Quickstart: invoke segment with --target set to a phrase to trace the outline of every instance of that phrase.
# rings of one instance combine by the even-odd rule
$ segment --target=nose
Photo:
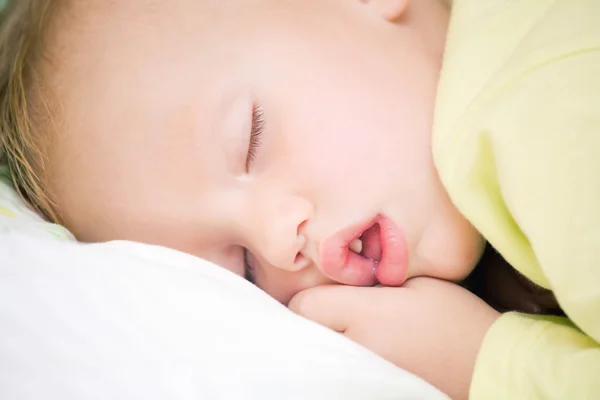
[[[305,235],[307,223],[313,217],[313,207],[311,203],[302,197],[291,195],[284,195],[275,197],[263,203],[263,213],[264,217],[259,219],[259,225],[256,229],[263,234],[257,235],[260,239],[256,246],[261,255],[269,264],[278,268],[292,272],[298,271],[311,264],[306,252],[307,239]]]

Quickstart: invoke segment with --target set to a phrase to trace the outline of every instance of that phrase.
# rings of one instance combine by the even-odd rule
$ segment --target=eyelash
[[[256,153],[260,146],[265,124],[264,115],[262,109],[260,105],[256,105],[253,107],[252,118],[252,124],[251,128],[249,145],[246,162],[246,170],[248,171],[252,165],[256,158]]]
[[[249,145],[246,162],[246,171],[249,170],[256,158],[256,153],[260,146],[265,124],[264,115],[260,105],[254,105],[252,113],[252,121]],[[250,259],[250,253],[247,248],[243,248],[244,275],[245,279],[256,285],[256,281],[254,273],[254,267]]]
[[[249,251],[245,248],[243,250],[244,272],[244,278],[253,284],[256,284],[256,281],[254,271],[254,267],[251,261],[250,260],[250,255]]]

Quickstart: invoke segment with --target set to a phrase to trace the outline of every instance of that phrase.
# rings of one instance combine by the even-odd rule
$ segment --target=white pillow
[[[394,366],[342,336],[295,315],[249,283],[226,270],[194,257],[163,248],[125,242],[88,245],[77,243],[64,228],[45,223],[22,204],[5,178],[0,177],[0,399],[374,399],[439,399],[447,398],[425,382]]]

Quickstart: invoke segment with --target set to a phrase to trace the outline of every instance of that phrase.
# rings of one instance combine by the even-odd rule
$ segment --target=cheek
[[[301,169],[313,183],[319,182],[324,186],[338,189],[339,193],[358,194],[366,189],[377,191],[383,186],[387,186],[394,172],[403,169],[403,161],[407,158],[401,157],[402,147],[400,137],[375,118],[363,115],[355,119],[344,118],[340,112],[323,113],[310,123],[305,123],[303,127],[289,134],[293,136],[290,141],[291,146],[289,150]],[[346,116],[356,115],[356,113],[349,111]]]
[[[432,167],[427,155],[429,151],[426,134],[430,128],[424,113],[410,112],[410,99],[399,90],[399,84],[386,85],[375,76],[362,74],[338,65],[338,73],[328,70],[329,66],[322,66],[323,71],[315,76],[325,77],[316,84],[303,79],[290,79],[285,92],[277,91],[278,102],[272,105],[280,125],[276,135],[281,135],[283,145],[278,146],[280,168],[279,173],[286,171],[302,189],[312,190],[326,208],[337,207],[343,204],[364,214],[376,209],[390,198],[400,198],[403,194],[423,191],[423,182],[430,180]],[[298,86],[298,81],[305,83]]]

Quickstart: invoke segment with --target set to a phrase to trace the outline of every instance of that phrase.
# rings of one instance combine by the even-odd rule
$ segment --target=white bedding
[[[0,177],[0,399],[370,399],[441,399],[445,397],[423,381],[390,364],[340,335],[296,316],[244,280],[225,270],[199,259],[167,249],[123,242],[89,245],[77,244],[64,229],[44,223],[24,207],[4,178]]]

